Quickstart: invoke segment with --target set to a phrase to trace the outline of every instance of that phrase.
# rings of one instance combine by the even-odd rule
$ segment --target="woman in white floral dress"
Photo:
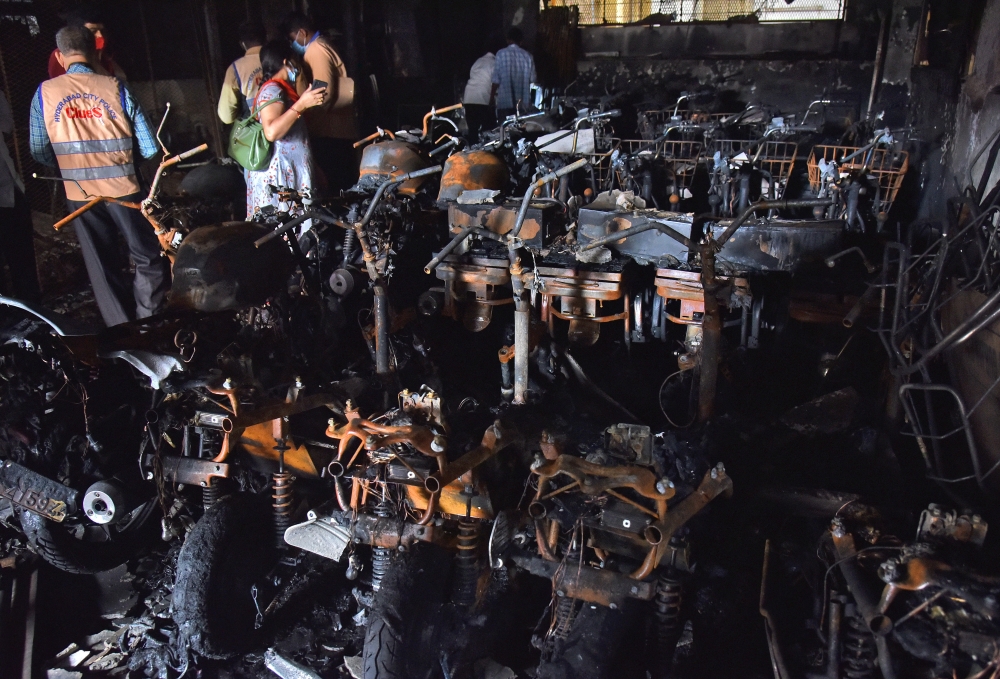
[[[247,171],[247,213],[249,219],[261,208],[267,205],[279,206],[279,200],[270,187],[293,190],[310,195],[314,192],[313,163],[305,121],[301,119],[303,111],[324,102],[326,88],[311,88],[298,95],[294,84],[301,75],[301,67],[286,40],[275,40],[264,46],[260,53],[263,82],[254,101],[254,108],[262,125],[265,137],[272,142],[272,155],[268,166],[260,171]]]

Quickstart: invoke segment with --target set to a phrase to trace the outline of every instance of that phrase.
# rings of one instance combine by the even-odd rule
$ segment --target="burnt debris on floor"
[[[997,536],[1000,297],[997,93],[999,0],[965,3],[892,1],[741,3],[739,13],[684,4],[602,1],[604,22],[581,3],[490,1],[483,15],[529,26],[537,57],[546,56],[536,103],[474,133],[475,111],[446,99],[454,84],[443,33],[405,10],[365,0],[343,15],[355,66],[370,73],[367,135],[357,142],[358,179],[349,189],[315,194],[271,186],[279,201],[244,220],[245,173],[180,105],[162,115],[164,157],[148,162],[142,210],[174,272],[166,309],[149,317],[103,328],[76,239],[55,206],[33,212],[43,298],[35,303],[0,295],[0,677],[163,679],[521,679],[817,679],[981,679],[1000,676],[1000,577]],[[473,18],[459,8],[432,1],[443,23]],[[450,40],[456,53],[484,47],[465,35]],[[395,61],[371,47],[376,24]],[[206,17],[231,3],[205,3]]]

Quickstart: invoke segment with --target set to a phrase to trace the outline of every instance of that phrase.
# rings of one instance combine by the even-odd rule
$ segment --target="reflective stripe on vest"
[[[64,179],[70,179],[78,181],[89,181],[134,176],[134,166],[130,164],[103,166],[105,167],[93,167],[74,169],[61,169],[61,174]]]
[[[121,138],[119,139],[112,139],[68,142],[54,143],[51,145],[56,156],[74,154],[110,152],[119,151],[131,151],[132,147],[132,138]]]
[[[68,200],[83,201],[94,195],[118,198],[136,193],[140,190],[135,174],[131,123],[125,114],[121,86],[116,78],[85,72],[74,72],[46,81],[41,86],[43,119],[63,178],[74,181],[64,182]]]

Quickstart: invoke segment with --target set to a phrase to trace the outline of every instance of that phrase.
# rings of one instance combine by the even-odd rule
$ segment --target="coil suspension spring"
[[[221,484],[218,478],[210,478],[206,485],[202,486],[202,497],[203,509],[206,511],[217,503],[221,498]]]
[[[670,672],[676,646],[683,630],[683,623],[681,617],[682,593],[682,585],[672,570],[668,569],[661,572],[657,584],[655,607],[654,666],[651,671],[655,678],[666,677]]]
[[[565,640],[568,636],[579,609],[577,605],[578,600],[567,596],[557,596],[557,600],[553,612],[553,618],[548,635],[548,639],[556,639]]]
[[[479,573],[478,562],[478,551],[480,535],[480,523],[475,520],[467,517],[459,520],[458,533],[458,551],[455,557],[455,576],[453,582],[453,601],[460,606],[470,606],[475,603]]]
[[[372,590],[377,591],[380,589],[381,583],[388,569],[393,550],[389,548],[375,546],[372,550]],[[384,496],[376,506],[374,510],[375,515],[380,518],[391,518],[391,509]]]
[[[547,636],[549,640],[559,639],[564,640],[568,637],[580,608],[580,600],[567,596],[564,590],[555,590],[556,602],[553,609],[552,620]],[[580,549],[574,533],[566,549],[566,563],[574,565],[580,557]]]
[[[876,676],[877,660],[877,650],[874,637],[864,620],[855,611],[853,615],[845,615],[844,620],[845,624],[843,628],[841,660],[843,675],[849,679],[868,679]]]
[[[346,266],[351,263],[351,256],[353,251],[356,235],[353,229],[348,228],[345,234],[343,248],[343,265]]]
[[[275,532],[275,543],[278,548],[285,546],[284,535],[286,530],[291,524],[294,478],[289,472],[285,471],[284,462],[284,454],[288,447],[283,438],[274,448],[279,454],[279,464],[278,471],[272,474],[272,503]]]

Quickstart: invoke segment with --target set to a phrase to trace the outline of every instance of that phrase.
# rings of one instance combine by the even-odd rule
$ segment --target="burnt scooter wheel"
[[[637,649],[628,640],[642,639],[637,623],[642,618],[634,601],[628,601],[622,608],[615,610],[594,604],[560,598],[555,605],[571,604],[577,607],[565,633],[561,638],[551,638],[543,642],[548,645],[535,675],[538,679],[607,679],[626,676],[644,676],[644,673],[629,674],[630,658],[641,658],[643,654],[641,647]]]
[[[440,665],[434,653],[442,636],[442,620],[436,614],[447,600],[452,554],[433,545],[418,545],[411,553],[397,556],[392,560],[376,594],[366,630],[364,649],[364,679],[404,679],[416,676],[424,676]]]
[[[268,499],[244,494],[238,494],[224,498],[207,510],[189,535],[178,557],[176,581],[173,592],[172,604],[175,619],[183,636],[195,652],[207,658],[220,659],[230,658],[252,647],[259,635],[255,623],[257,610],[252,593],[254,583],[269,571],[275,559],[273,519]]]
[[[108,533],[108,539],[104,541],[94,541],[76,538],[63,526],[27,510],[21,511],[20,522],[25,535],[35,552],[47,563],[60,570],[75,574],[92,574],[110,570],[124,563],[134,556],[147,542],[153,531],[145,529],[155,524],[149,520],[159,512],[154,500],[137,507],[120,530]]]

